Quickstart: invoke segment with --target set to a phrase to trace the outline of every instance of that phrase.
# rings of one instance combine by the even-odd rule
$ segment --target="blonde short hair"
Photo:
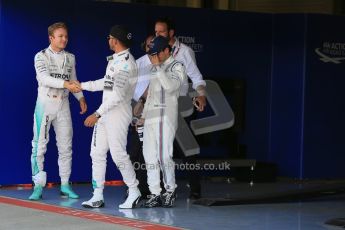
[[[55,30],[60,28],[64,28],[67,32],[68,30],[67,25],[65,23],[61,22],[56,22],[58,23],[55,23],[49,26],[48,29],[48,36],[53,36]]]

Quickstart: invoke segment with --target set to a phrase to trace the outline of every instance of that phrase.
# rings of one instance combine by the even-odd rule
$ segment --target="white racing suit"
[[[193,50],[188,46],[181,42],[175,36],[175,42],[173,46],[172,47],[172,55],[174,59],[182,63],[185,66],[187,75],[193,83],[192,86],[196,91],[199,86],[206,86],[206,82],[204,81],[202,76],[196,64],[195,54]],[[186,96],[188,92],[189,86],[188,82],[188,78],[186,77],[180,89],[180,96]]]
[[[69,91],[63,88],[64,80],[77,80],[75,66],[75,58],[73,54],[63,51],[56,53],[49,47],[36,54],[34,62],[38,84],[38,93],[35,110],[34,117],[32,148],[31,162],[32,168],[32,178],[34,183],[45,187],[46,181],[46,172],[44,171],[44,155],[46,152],[49,139],[49,129],[52,124],[56,134],[56,139],[58,151],[58,157],[59,173],[62,185],[68,183],[71,172],[72,156],[72,138],[73,134],[71,117],[69,105]],[[78,100],[83,96],[82,92],[73,94]]]
[[[183,82],[180,88],[180,96],[187,96],[189,88],[188,77],[192,81],[192,85],[193,89],[197,90],[201,86],[206,87],[206,83],[203,78],[196,64],[195,54],[193,50],[188,46],[180,42],[175,36],[175,42],[172,47],[172,55],[174,59],[180,62],[185,66],[187,77],[185,77]],[[137,59],[137,63],[139,71],[139,77],[138,81],[133,98],[136,102],[142,96],[148,86],[150,81],[148,75],[152,65],[147,54]],[[144,131],[143,127],[138,127],[138,134],[140,138],[140,141],[142,141]]]
[[[177,129],[178,107],[178,100],[180,88],[186,77],[185,67],[179,62],[170,57],[160,66],[153,66],[152,71],[148,94],[143,113],[143,117],[145,120],[144,127],[145,131],[143,143],[143,152],[146,164],[148,178],[147,180],[151,194],[159,195],[161,191],[160,182],[160,169],[162,170],[163,180],[166,191],[172,192],[176,189],[174,162],[172,158],[173,154],[173,142],[175,137],[175,133]]]
[[[103,90],[103,100],[101,105],[97,111],[101,116],[94,128],[91,146],[92,170],[92,176],[93,188],[103,189],[105,180],[106,162],[107,153],[110,149],[111,156],[121,173],[124,181],[129,188],[135,188],[138,184],[133,166],[126,151],[128,127],[131,122],[132,114],[131,101],[137,80],[137,67],[133,57],[128,50],[117,53],[110,56],[104,79],[82,83],[82,89],[90,91],[99,91]]]

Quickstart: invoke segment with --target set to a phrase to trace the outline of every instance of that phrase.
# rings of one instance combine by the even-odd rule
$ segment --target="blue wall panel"
[[[148,32],[153,32],[153,21],[160,16],[172,16],[176,19],[177,35],[195,48],[198,65],[205,79],[215,80],[219,83],[230,103],[232,99],[227,91],[230,79],[241,79],[246,81],[245,127],[240,134],[240,142],[247,146],[247,157],[263,161],[271,161],[277,163],[281,175],[301,178],[308,177],[336,176],[345,177],[344,172],[339,174],[340,162],[344,162],[344,148],[342,144],[342,131],[345,125],[343,104],[344,92],[341,87],[343,83],[344,64],[321,63],[314,49],[323,45],[323,41],[342,42],[345,34],[338,29],[345,18],[316,15],[290,14],[280,15],[167,7],[87,1],[61,1],[52,7],[51,2],[37,1],[0,0],[0,66],[1,70],[0,83],[0,118],[3,122],[1,136],[3,147],[0,151],[2,162],[0,169],[0,184],[31,183],[30,161],[33,114],[37,92],[37,85],[33,63],[34,54],[48,46],[47,26],[57,21],[66,21],[70,29],[70,40],[67,49],[77,56],[77,72],[80,82],[102,78],[107,63],[105,57],[111,54],[106,38],[111,24],[126,24],[130,26],[134,35],[133,55],[137,58],[143,54],[138,46]],[[101,104],[101,93],[85,93],[89,108],[87,115],[79,115],[79,105],[73,97],[70,98],[74,130],[72,181],[91,181],[91,161],[89,154],[92,130],[83,126],[83,120]],[[226,139],[227,131],[219,131],[213,134],[202,135],[201,156],[231,156],[229,143]],[[45,162],[49,181],[58,182],[57,152],[55,144],[55,136],[52,131]],[[107,179],[122,179],[109,156],[108,160]],[[200,116],[213,112],[209,110]],[[323,171],[318,170],[325,164]]]
[[[271,45],[272,41],[271,28],[272,15],[268,14],[256,14],[239,12],[213,11],[210,29],[212,38],[209,43],[210,49],[208,56],[209,68],[204,71],[216,81],[224,79],[235,78],[246,80],[245,128],[239,140],[247,145],[247,157],[262,160],[267,159],[268,145],[268,119],[269,109],[268,104],[270,96],[270,81]]]
[[[270,114],[271,118],[270,129],[270,145],[271,147],[268,159],[278,164],[279,172],[281,176],[288,176],[299,177],[301,168],[301,157],[303,153],[303,111],[304,67],[305,19],[305,15],[287,15],[275,15],[273,21],[273,28],[272,89],[271,105]]]
[[[240,78],[248,80],[247,111],[246,128],[240,141],[248,146],[250,157],[264,160],[267,154],[268,146],[268,106],[270,82],[271,38],[271,15],[215,11],[204,9],[190,9],[165,7],[150,7],[145,5],[119,4],[101,2],[75,1],[62,1],[57,8],[43,1],[30,2],[10,1],[3,1],[5,9],[4,22],[2,28],[5,32],[4,40],[6,44],[1,53],[2,58],[6,56],[4,76],[12,76],[4,79],[2,84],[7,85],[13,84],[15,78],[16,90],[7,87],[3,93],[9,100],[1,100],[5,107],[7,112],[13,114],[4,128],[8,134],[2,138],[9,144],[0,152],[8,162],[15,162],[15,159],[20,158],[18,175],[7,177],[13,165],[7,164],[1,168],[2,172],[1,184],[30,182],[30,163],[32,128],[32,116],[35,103],[37,86],[33,64],[33,58],[36,52],[48,46],[47,39],[47,26],[56,21],[66,21],[70,28],[70,40],[67,49],[75,54],[77,58],[77,71],[79,80],[83,81],[97,79],[103,76],[106,64],[105,57],[111,53],[108,48],[106,38],[110,26],[114,24],[128,24],[132,29],[134,36],[135,43],[132,50],[135,57],[140,57],[142,53],[139,48],[140,41],[144,39],[147,33],[153,31],[153,21],[160,16],[172,16],[176,19],[177,35],[185,37],[192,37],[194,45],[198,50],[196,56],[201,71],[206,79],[218,79]],[[72,181],[89,181],[91,177],[91,163],[89,155],[89,148],[91,137],[91,129],[86,128],[82,125],[86,115],[80,116],[77,102],[71,97],[71,103],[74,131],[73,148],[74,152],[73,163]],[[57,153],[53,131],[52,131],[45,164],[48,172],[48,181],[59,181],[57,163]],[[89,107],[89,113],[95,110],[101,101],[101,93],[89,93],[85,93]],[[217,148],[210,149],[202,146],[202,155],[216,155],[227,150],[228,146],[215,145]],[[121,178],[109,157],[109,163],[107,171],[107,179],[117,179]],[[14,46],[20,47],[20,53],[12,51]],[[12,68],[14,63],[20,63],[20,68]],[[24,34],[30,34],[22,44]],[[13,136],[18,137],[16,141],[9,138]],[[209,138],[217,139],[217,134]],[[177,15],[185,15],[185,17],[174,17]],[[13,103],[14,99],[20,103]]]
[[[307,64],[306,77],[305,108],[305,124],[304,167],[303,176],[307,178],[345,178],[345,172],[343,168],[345,160],[344,132],[345,128],[345,93],[344,89],[345,81],[345,61],[341,60],[337,63],[331,61],[325,62],[320,60],[321,56],[314,51],[317,49],[324,55],[330,58],[345,58],[345,31],[341,29],[345,22],[345,18],[340,16],[316,15],[308,15],[308,21],[307,36],[308,42],[306,46],[306,66]]]
[[[27,183],[31,181],[31,173],[30,162],[33,114],[37,92],[37,84],[33,64],[33,60],[35,53],[48,46],[48,42],[47,29],[48,25],[56,21],[65,21],[70,24],[73,20],[74,5],[63,2],[57,6],[52,8],[49,3],[41,2],[39,6],[28,2],[7,1],[3,1],[3,22],[2,20],[4,46],[1,52],[4,67],[1,78],[4,85],[2,102],[4,105],[4,113],[8,114],[7,122],[2,126],[6,132],[6,136],[3,140],[5,144],[0,153],[5,156],[6,164],[1,167],[1,173],[4,177],[0,180],[1,184],[14,183]],[[51,140],[48,146],[47,156],[45,162],[47,166],[48,176],[48,181],[58,181],[57,152],[55,144],[55,138],[51,131]],[[78,121],[75,118],[78,111],[72,107],[73,120]],[[74,127],[79,124],[75,122]],[[76,162],[77,157],[73,160]],[[76,168],[74,163],[73,169]]]
[[[316,49],[332,58],[345,58],[344,32],[338,29],[344,22],[345,18],[338,16],[314,15],[275,15],[273,33],[272,84],[272,98],[271,117],[270,160],[277,163],[280,170],[280,175],[301,178],[345,178],[345,171],[341,169],[345,159],[345,150],[343,144],[343,131],[345,127],[344,111],[344,64],[342,59],[337,63],[327,60],[327,62],[319,60],[322,56],[316,53]],[[326,44],[335,46],[329,49]]]

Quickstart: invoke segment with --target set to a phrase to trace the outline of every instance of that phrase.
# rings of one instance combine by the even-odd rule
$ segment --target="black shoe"
[[[151,195],[152,194],[145,194],[141,196],[139,201],[137,205],[137,207],[145,208],[143,207],[145,207],[145,203],[150,199]]]
[[[176,192],[175,191],[173,192],[165,192],[162,196],[162,206],[165,207],[173,207],[175,203],[176,196]]]
[[[160,195],[151,194],[149,200],[146,201],[144,205],[144,207],[149,208],[155,207],[159,207],[162,206],[162,202],[161,197]]]

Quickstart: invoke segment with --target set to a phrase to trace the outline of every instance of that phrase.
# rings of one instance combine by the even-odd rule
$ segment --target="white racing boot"
[[[130,209],[135,208],[139,201],[141,196],[141,194],[138,188],[136,187],[134,188],[129,188],[128,190],[129,192],[127,198],[125,202],[119,205],[119,208],[122,209]]]
[[[104,207],[105,203],[104,204],[103,191],[102,189],[98,189],[96,188],[93,193],[93,197],[89,200],[82,203],[82,206],[86,208],[97,208]]]

